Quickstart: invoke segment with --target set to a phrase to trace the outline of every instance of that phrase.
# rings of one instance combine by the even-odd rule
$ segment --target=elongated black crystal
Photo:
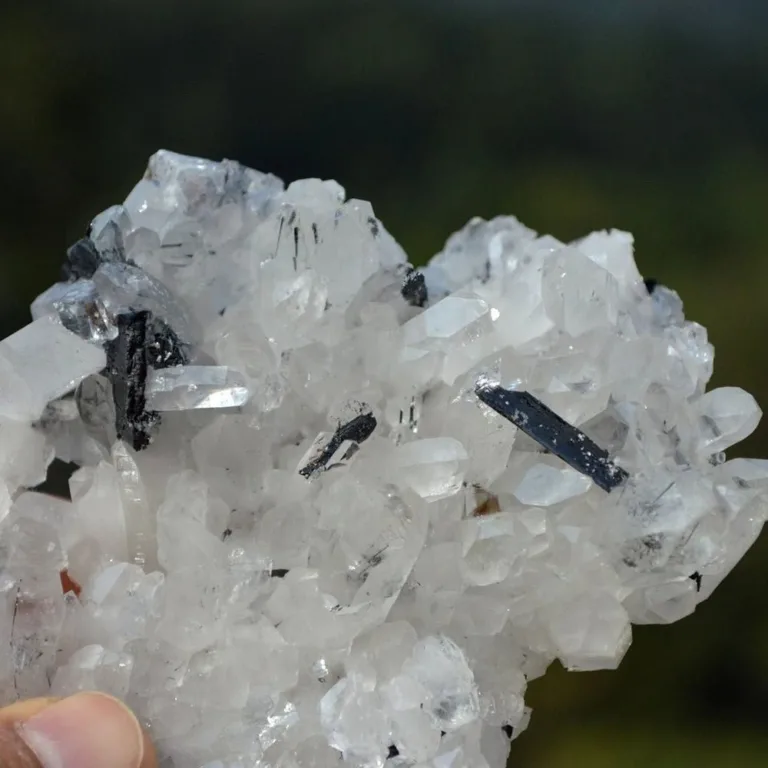
[[[628,478],[627,472],[613,463],[607,451],[601,448],[582,432],[564,420],[535,397],[528,392],[508,390],[498,385],[480,381],[476,387],[476,394],[481,401],[515,425],[534,440],[578,471],[592,479],[599,487],[608,492],[620,485]]]
[[[407,303],[413,306],[419,307],[423,307],[427,304],[428,298],[428,293],[424,276],[420,271],[411,268],[404,277],[401,290],[401,294]]]
[[[369,412],[360,414],[347,423],[340,426],[332,436],[318,456],[303,467],[298,472],[303,476],[309,478],[317,472],[323,470],[339,448],[346,441],[351,441],[358,444],[366,440],[374,431],[377,425],[377,419]]]
[[[147,311],[120,314],[116,317],[118,336],[107,348],[108,365],[107,374],[112,382],[116,416],[116,430],[118,438],[130,443],[136,451],[149,446],[151,429],[159,422],[159,415],[146,409],[145,390],[149,367],[148,358],[148,342],[151,332],[152,315]]]

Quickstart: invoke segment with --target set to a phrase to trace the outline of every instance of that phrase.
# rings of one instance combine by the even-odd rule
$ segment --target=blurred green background
[[[515,213],[527,225],[567,240],[597,228],[616,227],[635,232],[640,270],[680,290],[690,316],[707,326],[717,350],[715,383],[743,386],[768,407],[768,229],[768,2],[764,0],[434,0],[206,0],[37,0],[5,4],[0,12],[0,259],[0,323],[3,336],[25,323],[30,299],[56,279],[66,244],[80,237],[93,214],[124,198],[152,152],[161,147],[214,158],[231,157],[289,180],[305,176],[337,177],[352,195],[372,200],[379,216],[419,264],[440,248],[446,236],[475,214]],[[531,686],[532,726],[514,745],[510,765],[520,768],[768,766],[768,535],[697,614],[671,627],[640,628],[620,672],[571,675],[555,669]],[[768,458],[768,421],[738,451]]]

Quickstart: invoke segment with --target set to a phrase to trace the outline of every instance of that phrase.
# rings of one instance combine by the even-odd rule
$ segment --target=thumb
[[[152,751],[145,739],[138,721],[128,708],[116,699],[100,693],[82,693],[59,701],[42,699],[24,702],[0,710],[0,768],[154,768],[155,764]]]

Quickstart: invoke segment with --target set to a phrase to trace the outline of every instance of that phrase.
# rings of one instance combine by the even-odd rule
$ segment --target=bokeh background
[[[229,157],[289,179],[310,176],[338,178],[352,196],[370,199],[388,228],[420,264],[472,215],[515,214],[528,225],[567,240],[597,228],[616,227],[635,232],[640,270],[680,290],[689,315],[707,326],[717,350],[715,384],[742,385],[768,409],[768,4],[765,0],[460,0],[36,0],[4,4],[0,14],[0,325],[3,336],[25,323],[30,299],[56,279],[66,245],[81,236],[94,213],[122,200],[157,147],[216,158]],[[718,592],[693,616],[671,627],[640,628],[620,672],[578,675],[555,669],[531,686],[532,726],[513,746],[510,765],[519,768],[768,766],[768,536],[764,536]],[[768,420],[737,452],[768,458]]]

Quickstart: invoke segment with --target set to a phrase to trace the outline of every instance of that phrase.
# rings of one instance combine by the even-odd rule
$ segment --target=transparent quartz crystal
[[[250,399],[250,390],[244,376],[224,366],[179,366],[151,371],[146,390],[148,408],[159,411],[184,411],[196,409],[209,409],[232,408],[244,405]]]
[[[57,283],[36,298],[31,307],[32,316],[36,319],[47,316],[58,317],[64,327],[88,341],[103,342],[115,338],[117,334],[117,328],[99,296],[92,280],[81,279],[70,283]]]
[[[768,461],[733,458],[729,451],[755,429],[762,414],[753,396],[733,386],[707,390],[715,355],[704,328],[686,318],[682,300],[672,289],[640,277],[630,234],[607,229],[569,243],[533,231],[511,216],[471,220],[424,266],[414,266],[367,202],[351,199],[337,182],[308,178],[288,184],[230,160],[217,162],[160,150],[126,200],[96,216],[82,239],[68,250],[61,281],[32,304],[33,322],[0,343],[0,706],[16,699],[96,689],[124,698],[148,726],[165,768],[504,768],[511,744],[527,727],[526,686],[556,659],[570,670],[615,669],[627,652],[635,624],[670,624],[697,609],[754,544],[768,516]],[[54,457],[73,463],[69,499],[51,499],[36,491]]]
[[[0,342],[0,369],[4,383],[0,389],[0,415],[23,421],[31,421],[39,417],[48,403],[73,390],[86,377],[103,369],[107,363],[103,349],[80,338],[47,315],[36,320]]]

